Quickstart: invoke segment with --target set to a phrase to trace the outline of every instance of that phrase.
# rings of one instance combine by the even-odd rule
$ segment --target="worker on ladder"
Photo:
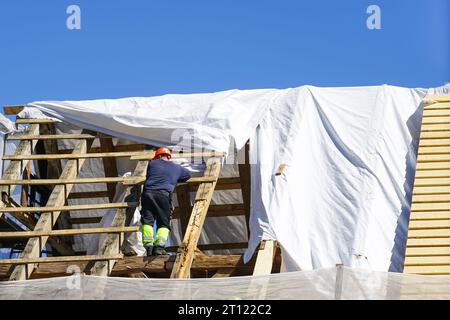
[[[156,151],[155,155],[148,165],[146,179],[143,192],[141,199],[142,210],[141,211],[142,233],[143,245],[146,250],[147,256],[154,255],[162,255],[166,254],[165,249],[166,243],[171,229],[170,224],[172,209],[172,193],[177,183],[187,181],[191,176],[190,171],[181,166],[170,161],[172,157],[170,150],[166,148],[160,148]],[[155,221],[157,229],[155,238],[153,228]]]

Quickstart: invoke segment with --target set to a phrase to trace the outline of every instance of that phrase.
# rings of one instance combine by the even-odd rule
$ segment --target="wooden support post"
[[[259,275],[266,275],[271,274],[274,259],[276,251],[276,246],[275,241],[271,240],[263,240],[260,245],[260,247],[257,254],[257,258],[253,274],[254,276]]]
[[[190,275],[190,270],[194,257],[200,235],[206,216],[216,183],[217,182],[207,182],[200,185],[196,195],[195,202],[190,218],[188,226],[177,256],[171,275],[171,278],[188,278]],[[221,169],[221,158],[208,158],[204,176],[218,177]]]
[[[119,244],[120,238],[118,234],[109,234],[100,247],[98,254],[102,256],[107,256],[115,254],[120,250],[122,243]],[[128,208],[126,209],[118,209],[112,223],[111,227],[123,227],[129,224],[136,208]],[[102,276],[108,276],[111,272],[115,264],[116,260],[112,260],[108,261],[100,261],[95,263],[91,270],[91,275]],[[130,202],[132,201],[139,202],[142,190],[142,186],[138,185],[127,187],[124,201]],[[148,164],[148,161],[139,161],[134,171],[134,176],[139,177],[145,177]]]
[[[245,213],[246,221],[248,238],[250,238],[250,214],[251,192],[251,175],[250,158],[249,156],[250,146],[248,141],[245,146],[245,161],[243,164],[239,163],[239,169],[240,181]]]
[[[189,189],[189,185],[187,183],[185,184],[181,184],[177,187],[176,192],[178,202],[179,210],[180,224],[181,234],[181,238],[183,238],[186,232],[186,230],[188,225],[191,212],[191,205]]]
[[[118,172],[116,160],[117,159],[109,157],[110,158],[103,158],[103,162],[105,177],[118,177]],[[113,142],[111,137],[107,139],[100,139],[100,152],[104,153],[105,152],[115,152]],[[108,183],[107,188],[110,202],[112,202],[114,198],[116,190],[116,184],[112,183]]]
[[[20,258],[38,258],[49,237],[42,237],[41,243],[35,238],[29,239],[25,248]],[[53,227],[53,225],[59,216],[60,212],[49,212],[45,213],[42,213],[33,231],[42,232],[50,231]],[[60,179],[66,179],[75,178],[77,175],[80,168],[84,163],[85,159],[79,159],[79,161],[72,160],[68,160],[62,173]],[[47,203],[49,207],[63,206],[66,200],[64,189],[63,185],[57,185],[53,190]],[[11,281],[25,280],[29,278],[35,266],[19,265],[15,267],[15,268],[10,277]],[[86,153],[92,142],[92,140],[79,140],[76,144],[73,152],[77,154],[82,154]],[[66,185],[67,193],[69,193],[74,185]]]

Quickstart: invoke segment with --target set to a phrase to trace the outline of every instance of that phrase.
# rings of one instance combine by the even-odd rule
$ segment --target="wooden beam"
[[[17,118],[15,122],[17,124],[54,124],[59,122],[54,120],[48,119],[33,119]]]
[[[197,247],[200,250],[206,251],[211,250],[222,250],[241,249],[245,249],[249,246],[247,242],[238,242],[236,243],[228,243],[208,244],[198,244]],[[166,250],[168,252],[177,252],[177,250],[181,247],[175,246],[170,246],[172,247],[167,247]]]
[[[124,183],[133,185],[133,182],[141,183],[142,178],[138,179],[131,177],[126,178],[124,177],[101,177],[97,178],[84,178],[62,179],[42,179],[20,180],[0,180],[0,185],[6,186],[13,185],[56,185],[79,184],[86,184],[119,183]]]
[[[46,135],[42,134],[38,134],[40,135],[15,135],[9,136],[8,135],[7,140],[55,140],[76,139],[109,139],[112,137],[108,136],[99,136],[88,134],[50,134]]]
[[[219,157],[223,157],[227,154],[223,152],[195,152],[193,153],[176,153],[172,154],[172,158],[174,159],[181,158],[208,158]],[[155,153],[155,151],[146,151],[148,152],[143,152],[139,154],[131,156],[131,160],[149,160],[153,158]]]
[[[118,177],[118,172],[116,160],[115,158],[111,158],[105,157],[107,158],[103,158],[103,168],[104,166],[105,177]],[[112,138],[107,139],[100,139],[100,148],[101,152],[114,152],[115,150],[113,143]],[[109,193],[109,198],[110,202],[113,202],[116,191],[116,184],[112,183],[107,183],[107,189]]]
[[[207,182],[200,185],[196,195],[193,211],[192,211],[187,229],[181,245],[171,274],[171,278],[186,278],[190,277],[190,270],[194,257],[195,250],[197,246],[200,235],[214,190],[216,182]],[[208,160],[204,175],[207,177],[218,177],[220,172],[221,164],[221,158],[210,158]]]
[[[64,205],[65,201],[73,186],[74,185],[57,185],[53,190],[46,205],[49,207],[59,207]],[[29,239],[27,245],[22,253],[21,258],[25,259],[38,257],[45,246],[45,245],[49,237],[42,237],[38,239],[36,238]],[[50,231],[58,218],[60,213],[58,210],[54,212],[47,212],[41,214],[34,231],[41,232]],[[77,160],[69,160],[66,164],[60,178],[65,179],[75,178],[84,163],[84,159]],[[33,265],[17,265],[14,269],[10,277],[10,281],[25,280],[31,275],[33,269]],[[92,140],[78,140],[74,149],[74,153],[79,154],[86,153],[92,142]]]
[[[4,106],[4,114],[7,115],[16,115],[20,113],[23,110],[24,106],[14,105],[16,106]]]
[[[94,158],[117,157],[130,157],[137,152],[102,152],[100,153],[87,153],[81,154],[83,153],[61,154],[53,154],[35,155],[13,156],[4,156],[2,160],[43,160],[66,159],[81,159]]]
[[[275,241],[271,240],[263,240],[258,251],[255,266],[253,273],[254,276],[271,274],[274,259],[276,251],[276,246]]]
[[[99,249],[99,255],[108,256],[121,251],[121,247],[124,240],[123,238],[116,234],[109,234]],[[111,225],[111,227],[122,227],[130,224],[131,219],[135,212],[135,208],[119,209],[116,213]],[[115,263],[114,259],[95,263],[91,270],[91,275],[102,276],[106,276],[110,274]],[[140,199],[142,191],[142,186],[138,185],[133,185],[135,186],[128,187],[125,192],[125,201],[134,201],[138,202]],[[145,177],[148,165],[148,161],[139,161],[134,171],[133,177]]]
[[[249,152],[250,154],[250,146],[249,141],[245,144],[245,149],[244,164],[239,164],[239,168],[240,182],[242,191],[242,195],[244,206],[246,220],[247,230],[247,235],[250,239],[250,214],[251,192],[251,176],[250,157]]]
[[[7,208],[0,208],[0,212],[7,212],[11,214],[19,212],[37,213],[41,213],[43,212],[47,213],[51,212],[72,211],[99,210],[97,209],[112,209],[116,208],[120,209],[125,208],[135,208],[138,206],[138,202],[123,202],[119,203],[108,203],[96,204],[78,205],[56,206],[34,207],[29,207],[23,208],[25,207]]]
[[[29,231],[9,232],[0,232],[0,239],[5,238],[28,238],[48,236],[60,236],[77,235],[94,234],[111,233],[115,233],[134,232],[139,231],[139,226],[132,226],[130,227],[123,227],[99,228],[77,229],[55,230],[44,232]]]
[[[124,255],[119,254],[111,256],[97,256],[93,255],[87,256],[73,256],[38,258],[13,259],[0,259],[0,265],[23,265],[39,263],[39,264],[44,263],[70,262],[90,261],[111,260],[115,260],[122,259]]]
[[[443,103],[450,102],[450,94],[430,94],[426,96],[424,100],[425,104],[428,105],[438,103]]]

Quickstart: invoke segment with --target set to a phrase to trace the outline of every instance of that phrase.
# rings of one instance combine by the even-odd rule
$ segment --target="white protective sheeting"
[[[251,137],[252,183],[251,234],[246,259],[250,257],[261,239],[276,240],[281,244],[286,270],[291,271],[330,267],[340,262],[348,266],[384,271],[402,271],[402,266],[422,109],[421,102],[427,93],[426,89],[410,89],[384,85],[371,87],[319,88],[310,86],[281,90],[235,90],[211,94],[169,95],[160,97],[107,100],[56,102],[36,102],[29,105],[50,116],[90,129],[149,144],[190,146],[191,138],[186,142],[174,138],[180,137],[178,129],[194,130],[196,147],[226,151],[234,142],[239,149]],[[275,175],[279,164],[287,165],[283,175]],[[443,87],[428,92],[439,93],[448,89]],[[224,235],[230,228],[223,228]]]
[[[123,300],[127,299],[140,300],[156,299],[161,300],[300,300],[366,299],[388,300],[405,299],[450,299],[450,277],[434,276],[422,276],[397,273],[378,272],[360,269],[348,268],[329,268],[310,271],[299,271],[261,276],[233,277],[229,278],[176,280],[172,279],[155,279],[100,277],[77,275],[67,277],[32,280],[16,282],[0,282],[0,300]]]

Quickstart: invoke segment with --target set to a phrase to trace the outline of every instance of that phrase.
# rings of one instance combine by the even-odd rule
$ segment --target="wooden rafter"
[[[200,235],[206,216],[216,183],[217,182],[207,182],[200,185],[197,192],[193,209],[190,217],[188,226],[181,245],[171,274],[171,278],[190,278],[190,270],[194,257]],[[221,167],[221,158],[211,158],[208,159],[204,175],[207,177],[214,177],[218,178]]]

